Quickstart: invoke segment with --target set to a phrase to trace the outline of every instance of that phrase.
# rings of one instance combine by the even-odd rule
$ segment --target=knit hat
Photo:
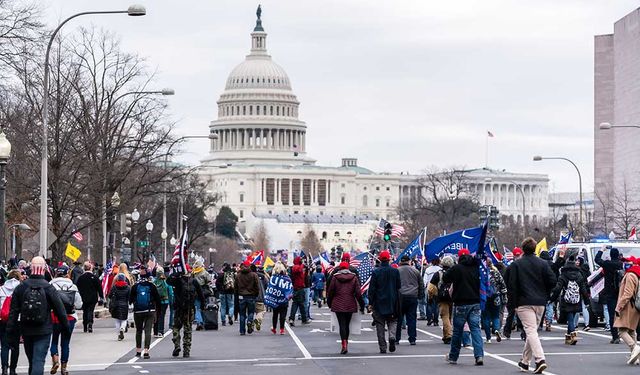
[[[123,273],[118,273],[116,276],[115,280],[118,281],[126,281],[126,275]]]
[[[349,263],[345,261],[344,261],[339,264],[339,269],[349,269]]]
[[[620,254],[618,249],[616,248],[612,248],[610,251],[610,256],[612,260],[618,259]]]
[[[31,275],[38,275],[43,276],[47,267],[45,260],[43,257],[37,256],[32,259],[30,268],[31,272]]]
[[[379,260],[384,262],[385,261],[389,261],[391,257],[389,251],[385,250],[381,252],[380,251],[378,258],[379,256]]]
[[[452,256],[451,256],[448,255],[443,257],[440,263],[444,268],[449,268],[454,266],[455,265],[455,261]]]
[[[346,252],[342,254],[341,261],[343,261],[350,262],[351,256],[349,255],[351,254]]]
[[[465,255],[470,255],[470,253],[468,249],[464,248],[462,249],[460,249],[457,254],[459,258],[460,257],[461,257]]]

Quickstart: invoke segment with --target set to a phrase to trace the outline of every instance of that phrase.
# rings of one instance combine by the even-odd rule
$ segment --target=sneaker
[[[241,331],[240,336],[245,336],[246,335],[243,331],[242,333]]]
[[[592,329],[588,326],[586,326],[583,328],[584,329],[582,330],[587,332],[591,330]]]
[[[155,333],[154,338],[161,338],[164,336],[161,334],[156,334]]]
[[[290,318],[288,321],[290,326],[293,327],[295,327],[295,322],[294,320]]]
[[[143,355],[143,359],[150,359],[150,354],[147,352],[146,351]]]
[[[633,365],[640,357],[640,346],[638,345],[636,345],[633,349],[630,356],[629,360],[627,361],[627,365]]]
[[[396,344],[395,340],[389,340],[389,352],[393,353],[394,351],[395,353],[396,348]]]
[[[304,321],[302,321],[302,325],[309,325],[312,323],[308,320]]]
[[[387,353],[386,349],[380,349],[380,354],[386,354]]]
[[[258,331],[262,330],[261,329],[261,321],[256,319],[257,320],[254,320],[255,329]]]
[[[620,339],[618,338],[614,339],[612,339],[610,340],[610,344],[620,344]]]
[[[251,324],[250,322],[247,326],[247,332],[248,334],[252,334],[254,330],[252,322]]]
[[[443,344],[448,345],[450,344],[451,340],[451,338],[444,338],[442,339],[443,343]]]
[[[226,326],[226,321],[223,319],[221,322],[222,327],[223,326]]]
[[[271,332],[275,335],[276,333],[276,329],[275,328],[271,328]]]
[[[188,358],[190,357],[190,353],[188,352],[184,352],[183,354],[183,358]]]
[[[140,356],[141,358],[141,352],[136,352],[135,356],[139,358]]]
[[[178,357],[180,353],[180,348],[174,348],[173,353],[172,351],[172,356],[174,357]]]
[[[233,319],[230,317],[229,316],[228,323],[229,325],[233,325]]]
[[[525,363],[520,361],[519,363],[518,361],[518,366],[522,372],[528,372],[529,370],[529,365]]]
[[[494,334],[496,338],[497,343],[502,341],[502,338],[500,333],[497,329],[495,332],[494,330]]]
[[[492,342],[490,338],[488,338],[485,340],[485,344],[491,344]]]
[[[285,329],[280,329],[280,335],[285,335]]]
[[[475,365],[478,366],[483,366],[484,362],[483,364],[483,357],[479,357],[475,358]]]
[[[122,341],[124,338],[124,331],[122,330],[120,330],[118,336],[118,341]]]
[[[410,341],[410,345],[413,346],[415,346],[416,345],[416,341]]]
[[[547,368],[548,367],[545,361],[546,360],[541,360],[541,361],[536,363],[535,367],[534,374],[542,374]]]
[[[457,361],[451,360],[448,354],[445,355],[445,360],[448,364],[452,365],[456,365],[457,363]]]

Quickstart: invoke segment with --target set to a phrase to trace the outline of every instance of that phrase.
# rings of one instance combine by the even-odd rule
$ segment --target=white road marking
[[[255,366],[266,367],[285,366],[294,366],[297,364],[295,363],[260,363],[252,365]]]
[[[140,370],[139,373],[142,373],[145,374],[150,372],[147,370]]]
[[[503,357],[499,355],[493,354],[483,350],[486,357],[489,357],[500,361],[514,366],[519,368],[518,363],[518,362],[513,361]],[[418,331],[432,337],[436,338],[440,338],[440,336],[434,334],[427,331],[421,329],[417,329],[417,331]],[[549,375],[556,375],[556,374],[546,371],[542,373]]]
[[[170,330],[169,332],[165,332],[165,333],[162,338],[158,338],[152,342],[149,349],[151,350],[152,349],[161,341],[166,337],[173,333]],[[134,356],[134,357],[130,359],[127,363],[130,364],[137,362],[138,359],[140,359],[140,357]]]
[[[305,359],[311,359],[312,357],[310,353],[309,352],[295,333],[291,328],[288,323],[287,324],[286,322],[285,327],[287,331],[302,353]]]
[[[141,366],[135,365],[133,366],[132,367],[132,368],[137,369],[139,369],[143,367]]]
[[[611,339],[611,336],[588,331],[578,331],[578,336],[583,335],[583,334],[586,335],[597,337],[605,338],[607,339]],[[566,325],[565,327],[554,325],[551,327],[558,329],[565,331],[566,331]]]
[[[356,344],[378,344],[378,340],[349,340],[349,343]],[[431,342],[434,340],[416,340],[416,342]],[[407,340],[401,340],[400,343],[404,343],[407,344],[410,342]],[[336,340],[336,343],[340,343],[342,341],[340,340]]]

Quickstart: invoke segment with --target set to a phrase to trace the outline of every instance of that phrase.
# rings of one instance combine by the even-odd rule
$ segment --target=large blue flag
[[[411,243],[398,255],[396,259],[393,263],[396,264],[400,263],[400,259],[405,255],[411,258],[418,257],[422,257],[423,253],[424,242],[424,238],[425,230],[423,229]]]
[[[573,231],[571,231],[564,235],[561,234],[560,238],[557,244],[560,245],[567,244],[571,242],[572,234],[573,236]]]
[[[433,239],[425,246],[425,256],[428,261],[438,258],[445,254],[457,254],[458,250],[465,248],[469,250],[472,253],[484,252],[484,244],[486,236],[486,228],[485,224],[480,226],[459,231]]]

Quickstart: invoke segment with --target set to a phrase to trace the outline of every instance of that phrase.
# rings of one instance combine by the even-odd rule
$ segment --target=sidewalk
[[[123,356],[135,348],[135,329],[130,328],[123,341],[117,341],[117,333],[114,326],[114,321],[110,318],[95,319],[93,327],[93,333],[83,333],[82,320],[77,323],[71,339],[70,348],[69,371],[91,371],[104,370]],[[21,351],[17,373],[26,373],[28,370],[28,361],[21,345]],[[44,373],[48,373],[51,366],[51,357],[48,355]]]

